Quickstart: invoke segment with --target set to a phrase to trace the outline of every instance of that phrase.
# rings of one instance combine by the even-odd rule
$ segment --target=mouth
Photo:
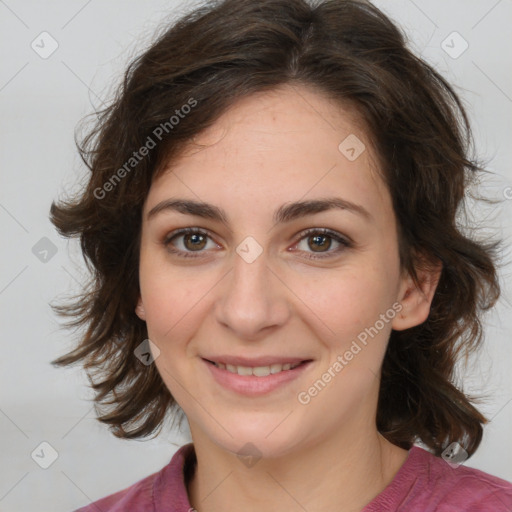
[[[274,363],[269,365],[255,366],[236,365],[208,360],[206,358],[206,361],[220,369],[228,371],[228,372],[242,376],[249,376],[264,377],[295,369],[297,367],[310,361],[311,360],[307,360],[294,363]]]
[[[276,360],[276,358],[260,358],[256,360],[250,360],[226,356],[225,358],[212,359],[202,358],[207,365],[213,377],[221,386],[241,394],[253,396],[265,394],[278,388],[296,379],[313,363],[313,359],[304,359],[294,358]]]

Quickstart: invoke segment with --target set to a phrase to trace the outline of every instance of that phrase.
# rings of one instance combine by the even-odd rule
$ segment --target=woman
[[[511,511],[512,484],[461,465],[480,445],[485,418],[452,382],[456,358],[475,347],[481,339],[480,313],[495,304],[500,292],[494,261],[496,245],[467,238],[456,220],[466,189],[481,171],[469,155],[470,132],[464,110],[452,89],[432,68],[409,52],[397,27],[371,4],[362,1],[334,0],[312,6],[301,0],[227,0],[196,10],[179,21],[130,66],[116,101],[101,114],[96,130],[86,139],[81,151],[92,173],[80,198],[52,206],[52,221],[64,236],[79,236],[84,254],[93,271],[92,286],[76,302],[60,309],[86,328],[79,347],[54,363],[62,365],[83,362],[96,393],[101,419],[120,438],[144,437],[160,430],[167,415],[184,412],[194,442],[181,448],[162,471],[80,510],[197,511],[253,510],[432,511]]]

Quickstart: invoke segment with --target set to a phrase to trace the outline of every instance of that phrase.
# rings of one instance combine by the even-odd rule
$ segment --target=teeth
[[[270,373],[273,374],[280,372],[283,369],[281,364],[272,364],[270,367]]]
[[[288,363],[282,364],[273,364],[269,366],[251,367],[240,366],[236,366],[228,364],[218,363],[214,362],[215,366],[221,369],[225,369],[231,373],[234,373],[243,376],[249,376],[253,375],[259,377],[264,377],[269,375],[278,373],[282,371],[286,371],[295,368],[301,364],[301,363],[292,364]]]
[[[252,375],[253,371],[253,369],[249,367],[239,366],[236,367],[238,375],[246,376],[251,375]]]
[[[258,377],[262,377],[270,375],[270,367],[268,366],[264,366],[266,367],[257,367],[253,368],[252,372],[253,374],[254,375]]]

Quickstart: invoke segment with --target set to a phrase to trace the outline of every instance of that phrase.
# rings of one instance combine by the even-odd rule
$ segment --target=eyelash
[[[310,228],[300,233],[298,241],[294,245],[298,245],[301,241],[313,235],[320,235],[327,236],[341,245],[336,250],[330,250],[326,252],[310,253],[305,257],[312,260],[318,260],[328,258],[345,250],[353,247],[353,242],[347,238],[343,237],[336,232],[326,228]],[[211,238],[207,231],[202,230],[198,228],[185,228],[175,231],[164,238],[163,244],[168,251],[180,257],[187,258],[196,258],[201,256],[202,251],[191,251],[184,251],[171,248],[171,242],[180,236],[194,234],[202,235]]]

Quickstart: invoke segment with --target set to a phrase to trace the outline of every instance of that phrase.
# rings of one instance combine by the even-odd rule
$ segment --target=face
[[[195,442],[202,438],[235,453],[250,442],[265,456],[277,456],[352,432],[374,428],[381,365],[391,328],[406,328],[402,303],[409,282],[400,272],[396,223],[390,196],[378,173],[375,154],[354,113],[338,106],[310,89],[283,87],[272,92],[257,94],[239,101],[161,174],[153,183],[144,206],[140,256],[140,298],[136,313],[147,322],[149,337],[161,353],[154,361],[167,387],[187,415]]]

